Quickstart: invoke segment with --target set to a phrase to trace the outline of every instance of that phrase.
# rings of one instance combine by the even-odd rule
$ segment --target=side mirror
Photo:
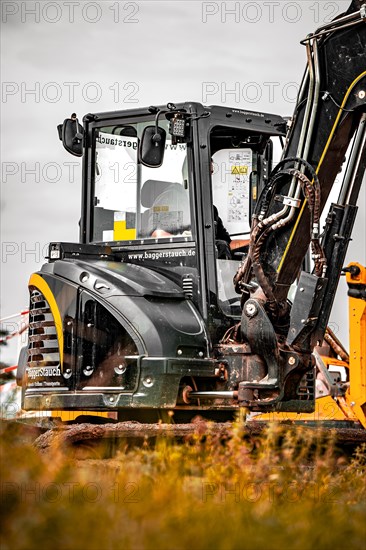
[[[76,114],[72,114],[70,118],[64,120],[63,124],[61,124],[57,127],[58,129],[59,137],[62,142],[64,147],[67,151],[73,155],[80,157],[83,155],[83,135],[84,131],[77,118]]]
[[[148,167],[159,167],[162,165],[165,151],[166,131],[162,128],[155,125],[145,127],[141,139],[139,151],[139,159],[142,164]]]

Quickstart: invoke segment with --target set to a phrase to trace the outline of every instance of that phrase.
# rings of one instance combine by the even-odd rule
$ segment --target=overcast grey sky
[[[143,1],[131,2],[46,1],[38,2],[2,2],[1,26],[2,101],[1,157],[2,165],[1,217],[2,260],[1,265],[1,316],[8,315],[28,307],[27,283],[30,275],[43,264],[42,255],[49,241],[77,241],[80,212],[81,177],[80,160],[65,153],[55,127],[75,110],[81,119],[85,113],[190,100],[288,115],[292,114],[297,85],[301,79],[305,64],[305,49],[298,42],[321,24],[347,9],[350,0],[331,2],[310,1],[288,2],[283,0],[253,2]],[[356,240],[351,244],[348,258],[365,264],[365,202],[363,189],[360,214],[355,227]],[[347,337],[346,287],[342,284],[332,318],[333,327],[343,339]],[[3,358],[15,360],[14,347],[10,347]]]

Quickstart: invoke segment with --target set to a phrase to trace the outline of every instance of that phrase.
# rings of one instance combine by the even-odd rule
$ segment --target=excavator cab
[[[179,286],[192,301],[205,321],[217,329],[223,328],[222,318],[241,315],[240,297],[236,294],[232,280],[247,249],[250,222],[260,190],[266,185],[272,162],[272,139],[285,136],[287,122],[278,116],[217,107],[204,107],[197,102],[118,113],[93,115],[85,118],[85,141],[89,146],[85,148],[84,167],[84,207],[81,226],[81,240],[86,244],[96,244],[108,247],[129,263],[142,266],[165,275]],[[223,260],[218,250],[215,210],[230,236],[232,252]]]

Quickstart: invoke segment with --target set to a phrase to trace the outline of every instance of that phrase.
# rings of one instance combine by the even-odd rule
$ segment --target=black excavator
[[[346,422],[366,428],[365,328],[365,269],[357,263],[345,268],[351,298],[360,306],[358,356],[343,361],[345,375],[336,379],[320,357],[328,342],[328,354],[338,364],[348,355],[327,326],[357,210],[356,204],[365,170],[366,80],[366,4],[353,0],[347,12],[303,39],[308,59],[292,120],[277,115],[190,102],[85,115],[81,126],[75,113],[57,128],[66,151],[83,159],[82,206],[79,243],[50,243],[48,262],[30,278],[29,343],[21,352],[17,377],[22,389],[22,408],[29,411],[75,411],[113,412],[118,420],[155,421],[168,411],[177,422],[187,422],[196,414],[219,421],[229,419],[241,406],[256,413],[313,413],[319,377]],[[347,154],[348,159],[339,198],[331,205],[322,228],[319,219]]]

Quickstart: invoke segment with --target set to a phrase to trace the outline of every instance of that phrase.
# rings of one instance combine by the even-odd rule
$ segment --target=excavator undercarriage
[[[18,379],[22,389],[22,407],[29,411],[51,411],[54,416],[75,418],[87,411],[120,421],[112,428],[106,423],[106,433],[126,432],[124,422],[139,421],[145,424],[167,419],[176,423],[165,430],[174,433],[197,415],[219,422],[231,421],[244,407],[254,431],[267,420],[299,421],[311,425],[326,421],[339,430],[356,430],[360,441],[365,440],[366,416],[365,331],[365,267],[355,262],[344,269],[349,289],[350,313],[350,356],[327,326],[350,240],[366,164],[366,5],[354,0],[346,13],[304,38],[307,66],[293,117],[290,122],[277,115],[191,103],[85,115],[82,126],[74,114],[59,127],[59,136],[68,152],[83,158],[83,193],[79,244],[50,243],[48,263],[30,279],[29,341],[19,360]],[[347,162],[338,199],[331,204],[323,229],[321,217],[346,156]],[[274,162],[274,141],[283,144],[280,162]],[[334,408],[330,419],[325,412],[330,403]],[[100,433],[100,425],[89,433]]]

